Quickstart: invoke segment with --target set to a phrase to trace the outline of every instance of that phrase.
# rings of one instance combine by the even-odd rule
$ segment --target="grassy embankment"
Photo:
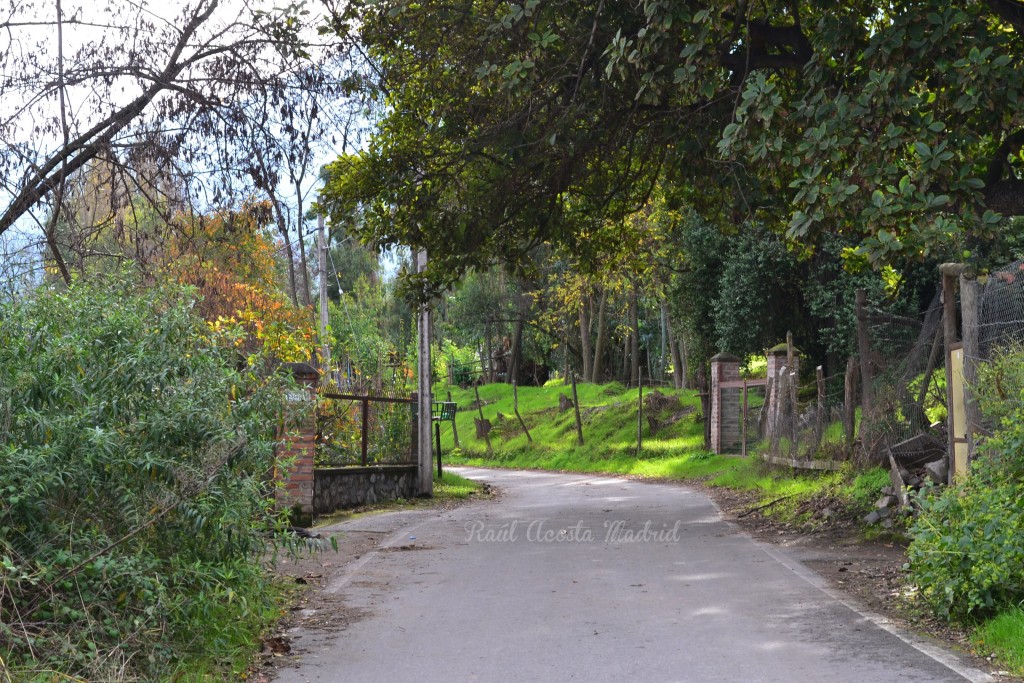
[[[678,398],[678,403],[655,412],[656,428],[647,418],[651,411],[646,408],[642,425],[643,445],[637,453],[638,391],[618,384],[578,384],[585,445],[577,445],[574,410],[559,411],[559,394],[571,397],[571,388],[557,382],[544,387],[523,387],[519,389],[519,410],[533,440],[530,444],[514,414],[511,386],[495,384],[478,387],[484,417],[492,422],[491,442],[494,455],[488,455],[485,440],[476,438],[474,420],[479,414],[473,389],[452,388],[452,398],[457,404],[456,424],[461,448],[455,448],[450,422],[442,425],[442,450],[446,462],[477,466],[540,469],[614,474],[672,480],[701,480],[707,484],[757,492],[765,501],[791,496],[787,505],[777,506],[783,516],[802,499],[827,491],[867,505],[888,479],[881,469],[853,476],[853,471],[802,476],[770,470],[758,459],[716,455],[703,450],[703,424],[699,419],[699,399],[694,391],[659,388],[660,393]],[[449,387],[436,387],[435,397],[445,398]],[[645,388],[645,398],[653,391]]]

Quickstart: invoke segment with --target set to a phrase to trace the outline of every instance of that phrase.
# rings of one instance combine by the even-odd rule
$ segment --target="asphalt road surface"
[[[492,483],[501,490],[500,498],[442,512],[425,510],[361,517],[340,526],[348,534],[381,534],[378,549],[353,561],[331,578],[324,590],[342,597],[347,608],[364,615],[338,633],[293,632],[305,650],[299,666],[281,670],[277,683],[564,681],[902,682],[936,682],[990,679],[935,644],[909,636],[847,604],[784,550],[755,541],[724,520],[704,493],[674,485],[645,483],[604,477],[460,468],[460,474]]]

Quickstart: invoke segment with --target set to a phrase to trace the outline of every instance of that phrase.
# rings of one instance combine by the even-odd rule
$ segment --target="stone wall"
[[[338,510],[404,498],[414,498],[418,493],[418,465],[383,465],[366,467],[320,468],[314,469],[313,502],[313,514],[328,514]]]

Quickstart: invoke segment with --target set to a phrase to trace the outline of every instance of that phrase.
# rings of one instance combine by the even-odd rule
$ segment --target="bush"
[[[913,539],[909,552],[911,577],[928,603],[943,617],[963,619],[985,616],[1024,601],[1024,406],[1019,399],[1024,393],[1024,352],[1016,348],[999,354],[982,371],[978,397],[984,414],[999,417],[999,426],[993,437],[983,444],[966,480],[956,486],[936,492],[926,492],[918,498],[922,510],[910,528]]]
[[[275,522],[269,497],[274,443],[284,380],[263,370],[259,358],[242,359],[234,349],[242,333],[230,330],[215,333],[192,312],[194,301],[187,289],[165,287],[139,293],[130,281],[77,286],[64,293],[44,292],[20,304],[0,308],[0,654],[15,670],[51,669],[91,679],[152,678],[189,653],[237,641],[239,633],[268,608],[263,574],[258,565],[269,529]]]
[[[933,494],[920,496],[921,512],[911,526],[910,532],[914,539],[909,549],[911,576],[924,598],[939,615],[947,618],[964,619],[989,615],[1006,606],[1020,603],[1024,598],[1024,482],[1000,480],[1002,473],[998,463],[981,461],[972,469],[972,476],[962,485]]]

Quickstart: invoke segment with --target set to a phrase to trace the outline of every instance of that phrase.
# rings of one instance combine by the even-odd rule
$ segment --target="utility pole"
[[[321,369],[321,375],[326,374],[329,381],[332,375],[330,365],[331,361],[329,338],[328,334],[329,316],[327,286],[327,244],[325,234],[325,224],[324,217],[321,212],[318,217],[318,268],[320,315]]]
[[[432,442],[431,436],[432,428],[431,345],[430,333],[431,327],[429,302],[424,302],[420,305],[418,319],[418,443],[420,495],[429,496],[433,493]],[[427,250],[418,250],[415,255],[415,271],[420,274],[427,268]]]

